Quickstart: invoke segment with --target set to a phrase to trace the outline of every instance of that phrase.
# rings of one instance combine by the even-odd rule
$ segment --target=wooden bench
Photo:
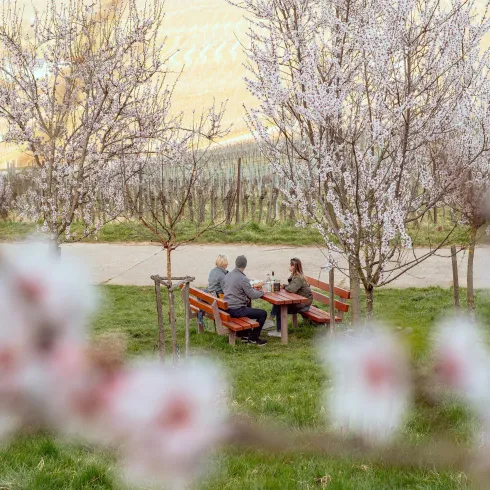
[[[338,287],[334,287],[333,297],[335,312],[335,323],[341,323],[343,319],[343,314],[349,310],[349,306],[346,302],[346,300],[350,299],[350,291]],[[329,284],[318,280],[308,276],[304,277],[312,287],[331,293],[329,297],[312,289],[313,299],[325,305],[329,306],[331,301],[332,296]],[[305,313],[301,313],[303,317],[319,324],[330,324],[330,313],[321,309],[311,305],[309,310]],[[293,315],[293,326],[297,326],[297,315]],[[335,299],[336,296],[340,298],[339,300]]]
[[[189,287],[189,300],[191,313],[193,317],[197,317],[199,310],[203,311],[207,316],[215,321],[217,333],[220,335],[228,335],[230,344],[235,346],[237,333],[241,331],[259,327],[259,323],[252,319],[246,317],[238,318],[232,318],[228,311],[228,304],[227,302],[197,288]],[[199,327],[199,332],[202,333],[202,327]]]

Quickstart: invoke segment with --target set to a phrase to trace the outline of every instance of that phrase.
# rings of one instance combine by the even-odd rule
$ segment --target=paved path
[[[316,277],[321,273],[321,277],[327,279],[328,275],[325,271],[321,272],[319,268],[327,263],[321,249],[314,247],[258,246],[246,244],[224,245],[200,245],[194,244],[185,246],[173,252],[173,273],[177,276],[188,274],[196,277],[195,285],[203,285],[207,283],[207,274],[213,266],[217,254],[223,253],[228,255],[232,264],[237,255],[243,254],[247,256],[249,265],[247,269],[248,276],[254,278],[264,278],[268,272],[274,271],[277,277],[282,280],[287,279],[289,259],[296,256],[302,259],[307,274]],[[166,256],[160,247],[152,245],[106,244],[73,244],[62,246],[62,256],[73,257],[83,261],[91,270],[93,280],[97,283],[128,285],[151,285],[150,275],[157,273],[164,276],[166,272]],[[415,287],[422,287],[434,285],[449,287],[452,283],[451,261],[448,248],[439,252],[394,281],[390,286],[398,288]],[[490,246],[480,246],[475,253],[475,288],[490,288]],[[460,284],[465,285],[467,255],[462,252],[458,256]],[[336,283],[341,286],[348,286],[348,280],[337,272]],[[23,247],[18,244],[2,243],[0,247]],[[415,249],[417,256],[427,252],[427,249]]]

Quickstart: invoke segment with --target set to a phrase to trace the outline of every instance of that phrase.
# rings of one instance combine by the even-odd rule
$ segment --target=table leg
[[[288,343],[288,306],[286,305],[281,305],[280,309],[281,321],[281,341],[284,345]]]
[[[296,313],[292,315],[292,325],[295,329],[296,328],[298,327],[297,318],[297,313]]]

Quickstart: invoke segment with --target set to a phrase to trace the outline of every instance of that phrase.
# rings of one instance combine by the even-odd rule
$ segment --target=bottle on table
[[[267,292],[271,292],[271,278],[270,274],[267,274],[266,283],[265,281],[266,290]]]
[[[278,292],[280,289],[279,283],[277,281],[274,274],[274,271],[272,271],[271,286],[271,291],[276,292]]]

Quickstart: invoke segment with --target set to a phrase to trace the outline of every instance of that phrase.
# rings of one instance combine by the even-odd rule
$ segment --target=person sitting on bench
[[[240,332],[242,341],[260,346],[264,345],[268,342],[259,338],[263,326],[267,317],[267,312],[261,309],[251,308],[251,300],[261,298],[265,292],[265,287],[261,290],[256,290],[251,286],[250,281],[244,273],[247,264],[247,260],[245,256],[238,256],[235,262],[236,268],[225,276],[224,281],[224,299],[228,304],[228,312],[232,318],[246,317],[256,320],[259,324],[258,328],[251,329]]]
[[[208,287],[203,291],[210,293],[218,298],[225,293],[223,293],[223,282],[224,278],[228,272],[227,268],[228,266],[228,259],[226,255],[219,254],[215,262],[216,266],[210,272],[208,276]],[[205,325],[204,320],[204,312],[201,310],[198,311],[197,318],[199,328],[204,329]]]
[[[288,314],[293,314],[302,313],[308,311],[313,301],[313,296],[310,286],[306,280],[303,271],[301,260],[297,258],[291,258],[289,268],[291,275],[288,280],[288,285],[284,285],[285,291],[298,294],[299,295],[309,299],[309,303],[297,304],[288,305]],[[279,307],[273,305],[271,313],[271,316],[276,318],[276,331],[269,332],[268,335],[274,337],[281,337],[281,319]]]
[[[216,296],[219,297],[224,294],[223,289],[223,285],[224,279],[228,273],[227,266],[228,268],[228,259],[226,255],[219,254],[216,260],[216,266],[210,272],[208,278],[208,285],[207,292]]]

